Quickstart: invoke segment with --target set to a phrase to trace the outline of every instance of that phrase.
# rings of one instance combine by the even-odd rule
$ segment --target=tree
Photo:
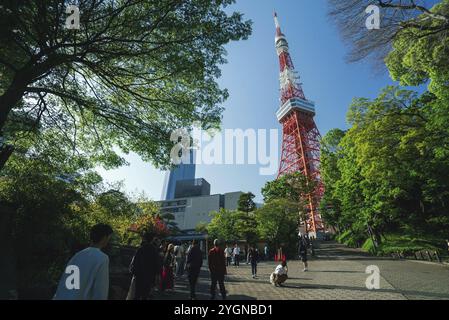
[[[12,252],[6,259],[16,261],[17,284],[20,297],[26,297],[25,292],[30,288],[44,288],[52,292],[69,258],[78,251],[89,245],[89,229],[95,224],[101,222],[110,224],[114,229],[113,245],[129,244],[130,236],[128,229],[139,215],[151,212],[154,216],[159,213],[158,206],[147,198],[144,211],[126,194],[122,192],[119,184],[105,185],[98,173],[85,168],[83,159],[63,155],[64,149],[58,150],[57,145],[46,148],[41,147],[26,154],[14,153],[0,174],[0,194],[1,204],[13,209],[10,220],[4,229],[8,231],[12,240]],[[5,274],[1,273],[0,283],[3,283]],[[38,298],[50,298],[52,297],[43,295]]]
[[[248,244],[255,243],[259,239],[259,235],[257,229],[257,222],[255,218],[255,212],[250,212],[248,213],[240,211],[236,211],[234,215],[233,214],[233,219],[235,219],[235,231],[237,235],[238,235],[240,239],[244,239]]]
[[[273,199],[266,203],[260,208],[256,209],[255,216],[260,236],[267,241],[277,249],[282,244],[286,244],[288,252],[293,252],[297,241],[297,230],[299,221],[297,203],[293,201],[283,198],[276,199]]]
[[[248,193],[244,193],[241,195],[240,196],[238,202],[238,208],[237,210],[247,213],[254,211],[256,209],[256,205],[253,199],[255,198],[255,195],[253,193],[249,192]]]
[[[112,148],[115,144],[125,153],[133,151],[157,165],[168,165],[171,146],[170,132],[178,128],[188,128],[197,120],[205,128],[217,126],[221,117],[221,104],[227,97],[227,91],[219,88],[216,79],[221,75],[218,65],[225,62],[223,46],[232,40],[246,39],[251,31],[251,21],[244,21],[241,13],[228,14],[224,9],[234,0],[205,1],[199,0],[89,0],[79,1],[80,19],[80,30],[65,29],[66,6],[72,2],[64,0],[39,1],[3,1],[0,13],[1,28],[0,71],[0,169],[10,155],[18,138],[25,133],[36,135],[35,139],[43,137],[39,133],[46,130],[59,131],[60,144],[99,162],[114,166],[124,164]]]
[[[345,229],[340,226],[342,214],[341,203],[340,199],[335,196],[335,192],[337,183],[341,178],[341,173],[338,167],[339,160],[342,156],[340,143],[346,133],[339,129],[332,129],[321,139],[321,147],[320,170],[322,182],[325,187],[325,192],[321,200],[320,207],[320,211],[323,218],[327,225],[335,227],[338,231]]]
[[[198,233],[206,233],[209,231],[207,230],[208,224],[205,222],[200,222],[200,224],[199,222],[195,228],[195,231]]]
[[[392,43],[403,34],[407,34],[410,42],[417,41],[422,37],[413,35],[420,31],[423,38],[434,35],[438,37],[446,34],[449,29],[449,11],[447,10],[449,3],[447,0],[443,0],[438,6],[431,7],[436,1],[429,1],[430,4],[423,1],[407,0],[349,0],[345,1],[333,0],[328,0],[330,16],[337,26],[344,40],[350,46],[351,51],[348,57],[349,61],[353,62],[368,58],[374,58],[381,65],[383,65],[383,61],[390,51]],[[379,30],[368,30],[366,27],[366,20],[368,16],[365,12],[369,5],[375,5],[380,8],[381,26]]]
[[[372,238],[373,242],[378,244],[382,243],[382,234],[395,233],[418,235],[443,235],[449,221],[447,204],[449,194],[447,190],[449,166],[448,157],[441,157],[440,148],[444,131],[437,130],[433,122],[440,107],[440,101],[431,92],[419,96],[414,92],[394,87],[388,87],[373,101],[366,99],[355,99],[348,113],[348,120],[351,127],[345,134],[332,132],[324,139],[322,170],[326,191],[323,201],[331,204],[332,208],[324,211],[327,222],[337,225],[341,233],[348,232],[355,238]],[[449,141],[447,137],[443,145],[447,145]]]
[[[354,61],[374,56],[384,59],[392,78],[402,85],[413,86],[428,85],[428,90],[420,95],[415,92],[397,87],[386,87],[375,100],[360,98],[354,100],[348,113],[349,130],[344,133],[336,131],[330,132],[323,140],[321,170],[326,192],[321,203],[322,212],[327,222],[337,227],[341,237],[355,244],[370,237],[375,245],[382,243],[384,234],[395,233],[429,238],[444,237],[449,222],[448,193],[449,148],[449,130],[447,126],[449,119],[449,72],[448,65],[449,0],[431,1],[432,8],[424,2],[408,1],[330,1],[331,13],[342,33],[353,49],[350,58]],[[380,30],[369,31],[364,27],[362,10],[369,4],[380,5],[383,24]]]
[[[255,196],[253,193],[249,192],[247,193],[243,193],[239,198],[238,204],[238,208],[235,216],[236,222],[236,230],[242,239],[245,239],[247,243],[253,243],[258,240],[257,225],[254,214],[256,207],[254,200]]]
[[[267,182],[265,186],[262,189],[262,194],[266,203],[276,199],[287,199],[297,204],[298,213],[302,221],[306,220],[307,207],[310,201],[309,197],[317,186],[317,181],[312,180],[310,179],[300,172],[296,172],[291,174],[282,176],[275,180]]]
[[[211,238],[215,238],[227,241],[235,241],[240,240],[240,235],[236,231],[236,221],[237,223],[236,215],[236,211],[227,210],[222,208],[220,211],[211,213],[212,217],[211,221],[207,227],[207,232]]]
[[[63,267],[72,251],[83,243],[88,243],[89,235],[89,225],[86,221],[85,211],[79,212],[77,208],[87,208],[89,202],[88,198],[101,187],[98,184],[98,176],[93,173],[74,174],[76,167],[73,162],[49,163],[42,159],[15,154],[0,175],[0,198],[15,210],[10,223],[6,228],[10,233],[13,240],[13,255],[6,257],[16,261],[17,288],[20,295],[24,289],[32,287],[51,287],[59,278]]]
[[[386,58],[386,64],[394,81],[400,81],[400,84],[406,86],[414,86],[427,85],[428,89],[439,101],[435,101],[433,111],[427,115],[427,124],[433,126],[432,131],[439,132],[439,143],[434,144],[442,158],[449,156],[449,152],[445,144],[449,135],[449,129],[447,125],[449,119],[449,29],[443,27],[440,21],[434,20],[428,20],[426,24],[428,28],[424,29],[415,29],[403,30],[399,32],[393,44],[392,50]],[[445,0],[438,4],[433,11],[440,14],[449,15],[449,1]]]
[[[144,214],[138,216],[135,223],[133,225],[133,230],[137,231],[140,236],[144,237],[149,234],[151,234],[161,238],[164,238],[171,234],[169,227],[167,225],[159,216],[150,214]]]

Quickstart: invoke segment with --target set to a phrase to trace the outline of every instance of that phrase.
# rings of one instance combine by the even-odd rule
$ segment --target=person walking
[[[276,267],[275,271],[271,274],[270,278],[270,282],[275,286],[282,286],[284,282],[288,279],[288,270],[287,263],[284,259],[284,261]]]
[[[313,245],[313,238],[309,237],[309,235],[307,234],[305,234],[304,237],[305,242],[308,249],[310,249],[311,256],[315,256],[315,253]]]
[[[281,262],[286,260],[285,257],[284,253],[283,252],[283,246],[281,245],[277,250],[277,254],[275,260],[276,261]]]
[[[100,250],[105,248],[109,242],[113,231],[109,225],[105,224],[97,224],[91,228],[90,235],[91,245],[87,248],[75,254],[66,265],[65,271],[61,277],[55,294],[53,300],[107,300],[109,291],[109,257]],[[69,277],[73,278],[72,282]],[[78,279],[76,281],[76,274]]]
[[[173,244],[169,244],[167,248],[167,250],[164,256],[163,266],[161,280],[161,291],[164,292],[167,290],[173,291],[174,287],[174,270],[173,272],[175,262],[174,251],[174,246]]]
[[[240,250],[240,248],[237,243],[236,243],[233,250],[234,265],[235,267],[239,267]]]
[[[299,247],[298,245],[299,256],[303,264],[304,269],[302,270],[305,272],[309,271],[308,270],[307,251],[307,245],[306,241],[303,236],[300,235],[299,238]]]
[[[151,232],[144,235],[142,243],[140,247],[137,251],[132,261],[130,269],[133,276],[133,281],[135,281],[135,287],[134,300],[146,300],[151,297],[151,292],[154,287],[157,275],[160,269],[160,265],[158,249],[158,245],[159,239],[154,236]]]
[[[248,260],[250,261],[251,265],[252,273],[252,277],[253,279],[257,278],[257,265],[259,257],[258,252],[255,248],[254,246],[251,246],[248,252]]]
[[[210,290],[211,296],[211,300],[215,300],[217,282],[218,282],[223,300],[227,299],[226,298],[226,292],[224,282],[224,278],[227,273],[226,269],[226,265],[224,251],[220,248],[220,244],[218,239],[214,239],[214,248],[211,249],[208,254],[209,269],[211,277],[211,286]]]
[[[188,253],[187,257],[186,268],[188,276],[190,288],[190,294],[191,300],[196,300],[196,286],[197,282],[203,262],[203,256],[202,252],[197,244],[196,240],[192,240],[192,245]]]
[[[264,248],[264,260],[268,261],[269,260],[269,256],[268,245],[266,244]]]
[[[184,246],[180,243],[178,245],[174,247],[175,260],[176,270],[176,277],[180,277],[182,276],[184,272],[185,260],[185,250]]]
[[[225,252],[226,261],[226,265],[227,267],[231,265],[232,259],[232,252],[233,252],[232,248],[228,245],[226,245]]]
[[[190,242],[188,247],[186,251],[186,257],[188,255],[193,246],[193,242],[194,241]]]

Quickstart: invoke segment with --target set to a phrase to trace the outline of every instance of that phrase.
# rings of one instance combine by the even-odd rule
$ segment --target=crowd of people
[[[188,247],[184,244],[178,243],[171,243],[161,239],[154,234],[148,233],[143,236],[141,244],[132,259],[129,270],[132,275],[131,282],[126,300],[146,300],[152,298],[156,289],[162,294],[174,292],[175,281],[187,274],[191,299],[196,300],[196,288],[200,272],[203,265],[203,254],[197,241],[193,240]],[[73,300],[107,299],[109,287],[109,257],[101,251],[106,247],[113,232],[110,226],[103,224],[98,224],[92,228],[90,235],[91,245],[73,256],[68,263],[67,267],[60,280],[54,299]],[[260,255],[257,246],[251,245],[242,250],[237,242],[232,246],[228,244],[224,245],[216,238],[213,248],[209,250],[207,259],[211,282],[210,289],[211,300],[216,298],[216,290],[218,284],[222,298],[226,300],[225,277],[229,266],[239,267],[242,256],[246,258],[246,263],[251,265],[251,272],[253,280],[257,278],[257,267],[260,260],[268,260],[270,255],[267,244]],[[288,270],[286,258],[281,251],[279,263],[270,277],[270,282],[276,286],[281,286],[288,280]],[[298,254],[303,264],[303,272],[309,271],[307,257],[311,242],[308,237],[299,234]],[[78,269],[78,273],[72,273],[74,265]]]
[[[185,244],[177,243],[171,243],[161,240],[157,237],[151,234],[146,234],[140,247],[137,251],[131,263],[130,270],[133,276],[127,299],[145,300],[151,298],[153,290],[157,290],[161,293],[174,293],[175,280],[181,278],[187,272],[191,293],[191,299],[196,299],[195,289],[201,267],[203,263],[203,255],[197,243],[194,239],[187,249]]]

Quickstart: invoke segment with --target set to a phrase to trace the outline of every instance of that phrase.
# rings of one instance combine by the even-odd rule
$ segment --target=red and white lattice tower
[[[281,31],[276,12],[274,14],[276,32],[275,43],[280,65],[281,106],[276,115],[283,128],[283,134],[281,160],[279,168],[278,177],[295,172],[300,172],[312,179],[317,181],[317,186],[313,192],[306,196],[307,205],[307,221],[305,221],[306,232],[317,235],[320,231],[324,231],[324,226],[318,209],[320,200],[324,190],[321,181],[319,169],[320,159],[320,134],[314,121],[315,111],[315,106],[314,102],[307,100],[305,96],[298,76],[295,70],[289,51],[288,43],[285,36]]]

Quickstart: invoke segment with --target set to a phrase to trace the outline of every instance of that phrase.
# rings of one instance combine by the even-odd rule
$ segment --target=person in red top
[[[208,259],[209,267],[211,278],[211,300],[215,299],[215,295],[217,283],[218,282],[223,300],[227,299],[226,298],[226,292],[224,282],[224,277],[227,273],[226,268],[226,261],[224,252],[222,248],[220,248],[220,244],[218,239],[214,239],[214,248],[211,249],[208,254]]]

